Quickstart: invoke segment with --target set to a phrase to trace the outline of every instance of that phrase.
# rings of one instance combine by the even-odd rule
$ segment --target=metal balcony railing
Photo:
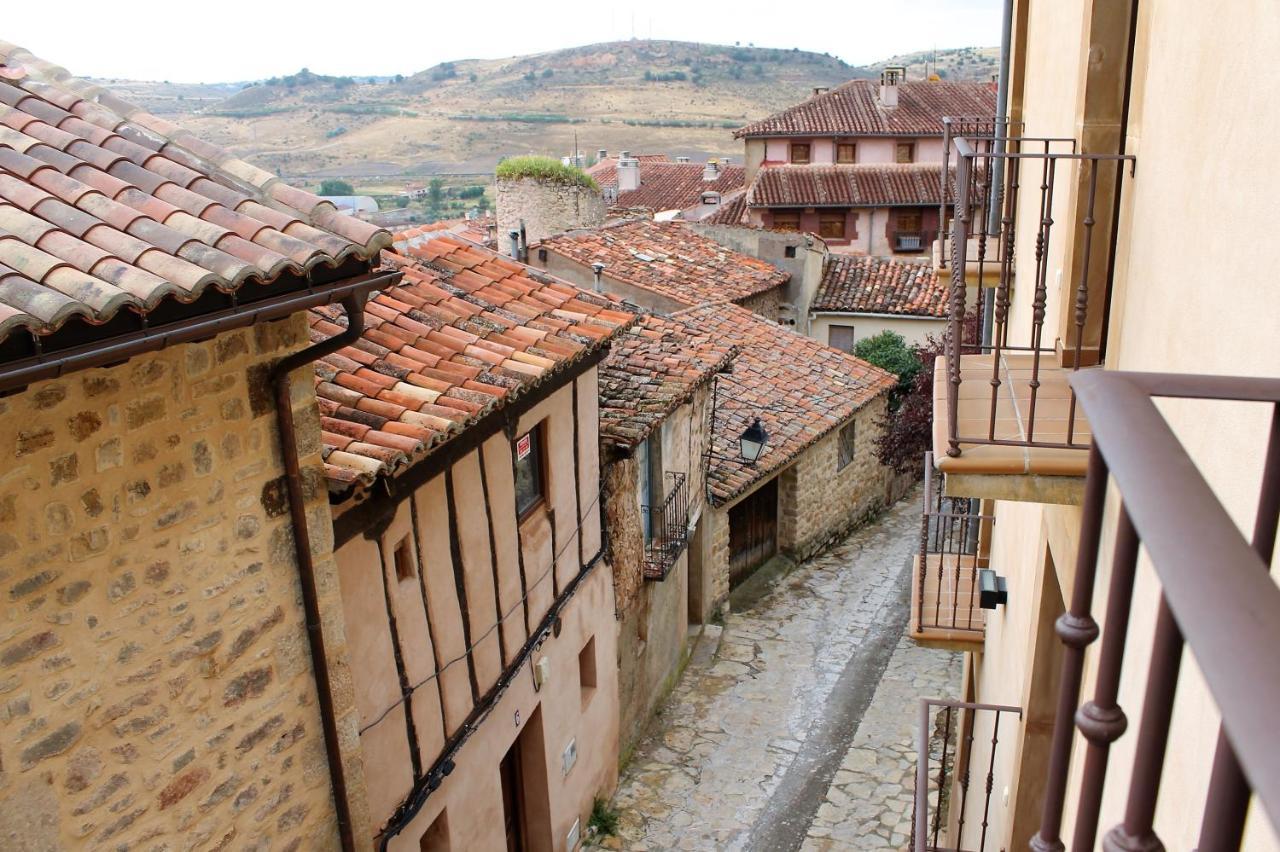
[[[955,208],[951,237],[951,311],[945,351],[946,455],[954,457],[962,454],[962,444],[1085,450],[1090,442],[1065,377],[1080,366],[1087,322],[1110,290],[1111,264],[1094,262],[1109,253],[1112,233],[1094,235],[1098,218],[1111,213],[1100,208],[1099,194],[1118,193],[1125,163],[1133,168],[1133,156],[1077,153],[1075,141],[1055,138],[1012,137],[1003,139],[958,137],[954,141],[958,153]],[[1079,261],[1076,281],[1061,284],[1071,288],[1068,337],[1064,359],[1071,367],[1061,368],[1056,357],[1054,329],[1046,330],[1052,259],[1051,250],[1059,239],[1072,245],[1067,256]],[[990,335],[987,341],[966,339],[964,328],[972,306],[966,302],[970,264],[976,262],[979,283],[993,266],[999,273],[992,298]],[[1036,209],[1032,258],[1019,258],[1018,280],[1030,296],[1029,324],[1015,333],[1010,324],[1019,209]],[[1055,194],[1070,190],[1069,180],[1075,180],[1080,195],[1071,219],[1055,223]],[[988,212],[992,195],[999,201],[1000,216],[993,229]]]
[[[1022,711],[1017,707],[922,698],[920,707],[911,850],[915,852],[983,852],[1002,848],[1002,841],[988,832],[997,757],[1003,755],[1002,749],[1016,748]]]
[[[971,498],[946,498],[935,474],[932,453],[926,453],[923,491],[924,508],[921,519],[919,549],[915,563],[913,596],[914,632],[917,639],[941,639],[983,641],[985,625],[985,612],[979,605],[978,572],[987,565],[986,557],[980,554],[979,540],[982,527],[994,522],[993,516],[978,514],[978,500]]]
[[[1072,849],[1094,849],[1112,745],[1130,724],[1118,702],[1121,680],[1146,677],[1127,790],[1110,794],[1126,797],[1123,823],[1111,829],[1103,845],[1108,849],[1164,849],[1153,824],[1184,653],[1190,651],[1222,719],[1200,827],[1198,852],[1239,849],[1250,800],[1255,796],[1274,825],[1280,825],[1280,741],[1275,728],[1275,710],[1280,701],[1280,588],[1269,573],[1280,515],[1280,379],[1087,371],[1070,379],[1093,429],[1070,609],[1057,622],[1057,632],[1065,647],[1055,725],[1047,769],[1042,822],[1032,850],[1064,849],[1061,836],[1067,795],[1075,797]],[[1154,401],[1159,397],[1261,403],[1272,414],[1264,459],[1238,457],[1241,475],[1251,478],[1262,464],[1252,539],[1246,539],[1184,449]],[[1139,550],[1146,553],[1160,587],[1149,664],[1123,672]],[[1104,620],[1100,629],[1091,611],[1106,505],[1116,495],[1115,532]],[[1102,642],[1091,668],[1096,672],[1093,698],[1078,708],[1086,648],[1101,635]],[[1069,791],[1075,728],[1086,740],[1084,762]]]
[[[661,506],[642,506],[642,511],[647,517],[647,531],[644,556],[644,576],[646,580],[659,581],[665,580],[669,572],[688,545],[688,527],[689,505],[687,478],[683,472],[667,472],[666,477],[670,486]]]
[[[941,190],[937,236],[945,237],[948,232],[951,209],[955,201],[956,187],[947,178],[951,173],[952,150],[955,140],[965,138],[976,144],[980,139],[996,150],[1004,150],[1008,138],[1022,135],[1023,122],[1002,116],[959,115],[943,117],[943,154]],[[945,246],[940,258],[939,268],[945,269],[947,265]]]

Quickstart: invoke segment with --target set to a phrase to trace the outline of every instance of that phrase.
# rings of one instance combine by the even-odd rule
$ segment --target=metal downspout
[[[341,845],[344,852],[353,852],[356,848],[334,705],[315,577],[315,568],[306,516],[304,493],[292,407],[290,373],[358,340],[364,327],[364,293],[352,293],[341,300],[347,317],[347,329],[341,333],[283,358],[272,368],[272,380],[299,576],[306,622],[306,629],[314,671],[323,732]]]
[[[1014,0],[1003,0],[1001,53],[996,98],[993,149],[996,153],[1004,153],[1006,146],[1006,137],[1010,135],[1010,124],[1007,112],[1012,43],[1012,28]],[[990,194],[986,230],[988,236],[999,233],[1003,200],[1002,196],[1005,159],[996,157],[992,166],[992,190]],[[990,345],[993,331],[994,315],[994,292],[988,292],[983,302],[984,308],[982,320],[981,340],[984,345]],[[979,281],[979,288],[984,283]]]

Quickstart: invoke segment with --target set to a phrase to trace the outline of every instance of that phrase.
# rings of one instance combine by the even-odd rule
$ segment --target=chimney
[[[598,149],[597,154],[597,160],[600,161],[607,159],[608,154],[607,149]]]
[[[519,260],[520,250],[520,231],[517,229],[512,229],[508,232],[509,242],[509,254],[512,259]]]
[[[627,159],[631,157],[631,154],[629,150],[622,150],[619,154],[619,159]]]
[[[519,242],[518,250],[519,250],[518,260],[523,263],[528,263],[528,244],[525,223],[523,219],[520,219],[518,232]]]
[[[676,163],[691,163],[691,158],[687,156],[676,156]]]
[[[720,160],[722,166],[727,168],[731,163],[731,157],[721,157]]]
[[[829,87],[821,86],[815,86],[812,90],[812,96],[816,97],[825,93],[829,91]]]
[[[605,264],[597,261],[591,265],[594,275],[593,288],[596,293],[603,293],[602,275],[605,268]]]
[[[880,98],[882,106],[889,108],[895,108],[898,104],[899,86],[905,79],[906,69],[902,66],[887,66],[881,74]]]
[[[619,193],[633,191],[640,187],[640,165],[639,161],[630,157],[628,152],[624,152],[619,158],[616,169],[618,188]]]
[[[708,160],[704,169],[703,177],[704,181],[714,181],[718,179],[720,173],[718,160],[713,159]]]

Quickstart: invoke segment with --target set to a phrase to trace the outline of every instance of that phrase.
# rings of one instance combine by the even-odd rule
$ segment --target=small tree
[[[322,196],[350,196],[355,194],[353,186],[348,182],[337,179],[326,179],[322,181],[318,194]]]
[[[440,218],[444,197],[443,185],[444,185],[443,179],[437,177],[432,179],[429,183],[427,198],[427,213],[435,219]]]
[[[853,353],[857,357],[897,375],[899,380],[890,403],[890,408],[897,408],[903,396],[912,390],[916,377],[921,369],[921,363],[916,351],[907,345],[904,338],[896,332],[888,330],[856,342]]]

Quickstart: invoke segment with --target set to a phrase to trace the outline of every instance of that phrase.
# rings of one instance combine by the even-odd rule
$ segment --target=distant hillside
[[[802,51],[661,41],[637,40],[592,45],[531,56],[445,63],[404,78],[326,77],[307,72],[250,83],[193,86],[162,83],[109,82],[126,96],[261,165],[291,178],[348,177],[363,185],[394,185],[408,178],[435,173],[488,173],[501,157],[524,153],[569,153],[576,137],[581,151],[628,149],[694,156],[741,155],[730,130],[807,97],[814,88],[878,74],[878,66],[859,68],[829,56]],[[980,64],[991,50],[939,51],[939,71],[951,79],[987,79]],[[924,77],[921,66],[909,76]]]
[[[990,81],[999,71],[999,47],[971,47],[933,51],[920,51],[893,57],[870,65],[867,69],[877,73],[885,66],[906,66],[908,78],[924,78],[929,73],[937,73],[942,79],[966,81]]]

